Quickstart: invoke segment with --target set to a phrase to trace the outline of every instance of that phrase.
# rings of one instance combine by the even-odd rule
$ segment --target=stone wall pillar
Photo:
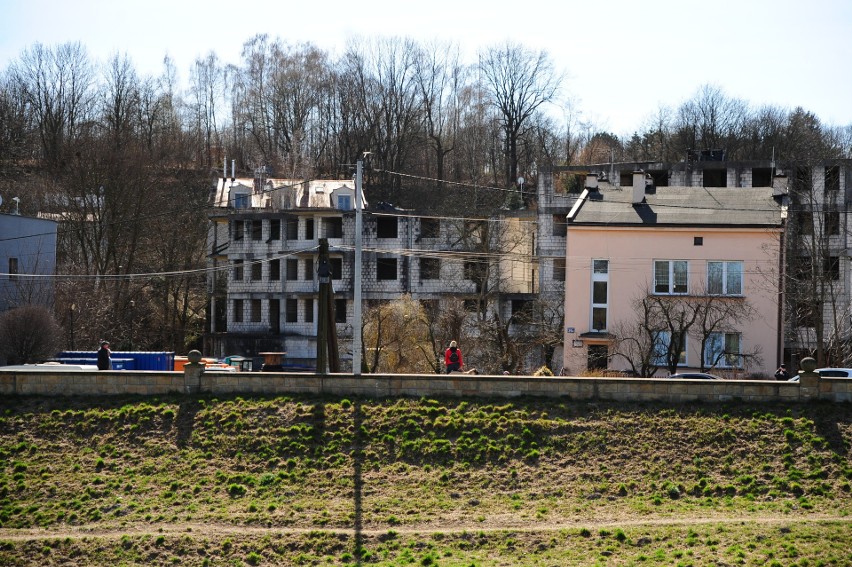
[[[806,357],[800,361],[799,381],[800,391],[800,398],[804,400],[814,400],[819,398],[820,384],[820,375],[814,371],[816,368],[816,360],[810,357]]]
[[[184,388],[186,393],[198,393],[201,388],[201,378],[205,367],[200,362],[202,358],[200,351],[196,350],[191,350],[188,354],[188,362],[184,367]]]

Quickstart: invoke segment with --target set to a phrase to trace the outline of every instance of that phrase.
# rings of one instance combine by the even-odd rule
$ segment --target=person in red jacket
[[[454,339],[450,344],[449,348],[445,352],[445,361],[446,373],[457,372],[461,371],[463,364],[462,354],[461,350],[457,347],[457,343]]]

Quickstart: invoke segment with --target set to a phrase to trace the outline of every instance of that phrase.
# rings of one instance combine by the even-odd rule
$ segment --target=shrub
[[[551,369],[546,366],[542,366],[533,373],[533,376],[554,376],[554,375]]]

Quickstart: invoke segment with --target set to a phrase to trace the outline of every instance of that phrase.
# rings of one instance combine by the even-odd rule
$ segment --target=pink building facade
[[[635,174],[633,188],[599,183],[594,175],[587,177],[586,188],[567,217],[563,375],[624,371],[630,374],[668,376],[672,354],[665,355],[671,344],[676,347],[677,372],[703,371],[727,378],[771,378],[783,354],[781,296],[784,197],[770,187],[705,188],[687,187],[654,187],[644,173]],[[697,322],[674,321],[647,314],[647,305],[677,307],[688,306],[678,313],[703,313]]]

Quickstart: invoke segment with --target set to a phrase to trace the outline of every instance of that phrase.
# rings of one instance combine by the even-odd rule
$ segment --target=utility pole
[[[355,192],[355,241],[353,305],[353,349],[352,368],[354,376],[361,376],[362,370],[362,294],[361,286],[362,280],[362,192],[363,161],[358,159],[356,167]]]

